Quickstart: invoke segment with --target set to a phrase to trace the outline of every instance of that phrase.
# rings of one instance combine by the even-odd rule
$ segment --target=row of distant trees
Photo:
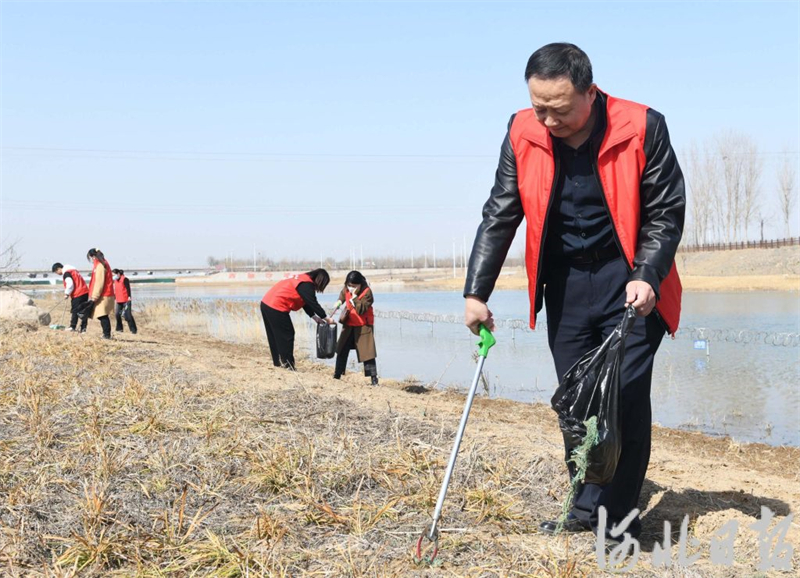
[[[681,161],[686,178],[688,206],[686,227],[684,233],[685,242],[703,244],[719,242],[733,243],[751,240],[752,225],[759,225],[763,234],[763,223],[778,217],[765,210],[766,202],[763,184],[765,153],[761,151],[753,139],[745,134],[729,131],[711,138],[700,145],[692,144]],[[783,233],[787,237],[791,237],[790,224],[797,202],[796,169],[798,156],[796,152],[783,150],[776,166],[776,188],[769,193],[777,196],[779,210]]]
[[[321,261],[301,259],[296,260],[284,259],[280,260],[266,259],[257,259],[255,263],[251,260],[232,258],[221,259],[210,255],[206,260],[209,267],[229,270],[250,271],[292,271],[311,270],[321,266],[327,269],[336,270],[361,269],[362,264],[361,260],[340,259],[328,258]],[[363,269],[397,269],[420,268],[426,267],[452,270],[453,264],[452,255],[448,255],[438,259],[434,265],[432,257],[428,255],[427,262],[423,256],[414,257],[365,257],[363,261]],[[506,261],[506,266],[522,266],[524,262],[524,256],[515,256],[509,255]],[[457,257],[456,266],[460,269],[464,267],[462,257]]]
[[[711,138],[701,144],[693,143],[682,156],[681,163],[687,186],[687,211],[683,244],[737,243],[762,238],[764,222],[769,222],[774,231],[776,218],[786,238],[791,236],[791,221],[796,211],[798,199],[797,174],[798,152],[785,150],[779,153],[764,153],[749,135],[728,130]],[[369,269],[425,267],[452,268],[452,255],[440,256],[436,263],[429,254],[423,257],[372,256],[362,259],[289,260],[257,259],[256,263],[247,259],[207,257],[208,266],[232,270],[309,270],[321,266],[337,270],[363,267]],[[774,164],[776,186],[771,190],[765,190],[764,181],[765,158],[772,154],[779,154],[778,162]],[[506,264],[510,266],[524,266],[524,255],[521,251],[515,256],[509,255]],[[764,208],[769,205],[767,195],[772,195],[777,204],[779,215],[773,214]],[[456,265],[463,268],[463,257],[458,256]]]

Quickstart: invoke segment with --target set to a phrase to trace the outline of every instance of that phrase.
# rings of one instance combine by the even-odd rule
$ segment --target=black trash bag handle
[[[623,340],[627,338],[635,323],[637,317],[637,313],[635,308],[633,305],[629,305],[627,308],[622,320],[618,326],[618,329],[620,333],[620,336]]]

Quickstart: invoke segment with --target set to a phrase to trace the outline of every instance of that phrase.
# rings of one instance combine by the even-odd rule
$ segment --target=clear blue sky
[[[597,84],[612,95],[649,104],[666,116],[676,151],[730,128],[751,135],[765,153],[764,202],[773,215],[767,235],[781,235],[774,188],[775,152],[800,150],[800,11],[796,2],[684,3],[306,3],[156,2],[54,3],[2,2],[2,208],[0,237],[5,243],[18,239],[25,267],[48,267],[55,260],[83,265],[87,248],[99,245],[116,267],[204,264],[207,255],[247,257],[255,248],[269,258],[343,256],[362,243],[366,254],[421,255],[436,244],[439,257],[449,257],[453,239],[471,241],[492,182],[499,148],[510,114],[530,105],[523,77],[526,60],[536,48],[553,41],[573,41],[590,55]]]

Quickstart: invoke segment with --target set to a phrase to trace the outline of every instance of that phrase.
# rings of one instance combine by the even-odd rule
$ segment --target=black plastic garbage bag
[[[91,317],[93,311],[95,306],[95,301],[88,300],[79,306],[76,313],[81,320],[87,317]]]
[[[551,400],[552,407],[557,412],[560,426],[568,454],[573,456],[573,450],[581,445],[587,434],[586,421],[593,417],[597,417],[597,441],[589,451],[585,477],[582,483],[603,485],[612,482],[621,450],[621,432],[619,416],[619,403],[620,389],[619,376],[625,353],[625,340],[636,320],[635,310],[630,306],[626,311],[622,320],[603,344],[586,354],[568,370]]]
[[[333,358],[336,352],[336,346],[338,334],[338,329],[336,324],[321,323],[317,325],[316,340],[316,352],[317,358],[324,359],[328,359]]]

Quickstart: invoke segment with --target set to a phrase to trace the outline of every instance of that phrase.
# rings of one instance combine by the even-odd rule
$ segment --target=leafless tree
[[[758,146],[752,138],[745,136],[742,146],[742,208],[741,213],[743,240],[749,240],[749,228],[751,223],[757,220],[761,210],[759,206],[760,188],[760,180],[763,169],[763,159],[760,153]]]
[[[14,241],[12,242],[3,242],[0,251],[0,276],[4,276],[9,273],[15,272],[19,267],[21,260],[21,255],[18,253],[17,248],[18,241]]]
[[[726,134],[717,136],[715,142],[715,148],[721,162],[722,173],[724,189],[719,207],[724,213],[719,216],[723,222],[723,242],[730,243],[736,236],[736,209],[738,201],[741,177],[740,166],[734,155],[735,142],[731,133]]]
[[[709,152],[708,149],[701,151],[696,143],[691,144],[685,162],[689,192],[688,199],[690,210],[691,225],[689,232],[692,242],[700,244],[709,243],[716,236],[719,218],[718,205],[719,190],[718,183],[719,171],[718,160],[715,154]]]
[[[749,226],[759,212],[758,200],[763,162],[757,146],[751,137],[731,130],[717,136],[715,140],[716,152],[720,160],[722,171],[722,182],[724,186],[724,240],[729,243],[747,239]]]
[[[790,238],[791,234],[790,221],[797,198],[797,192],[795,187],[797,156],[788,154],[786,151],[778,168],[778,186],[779,204],[785,227],[785,236]]]

